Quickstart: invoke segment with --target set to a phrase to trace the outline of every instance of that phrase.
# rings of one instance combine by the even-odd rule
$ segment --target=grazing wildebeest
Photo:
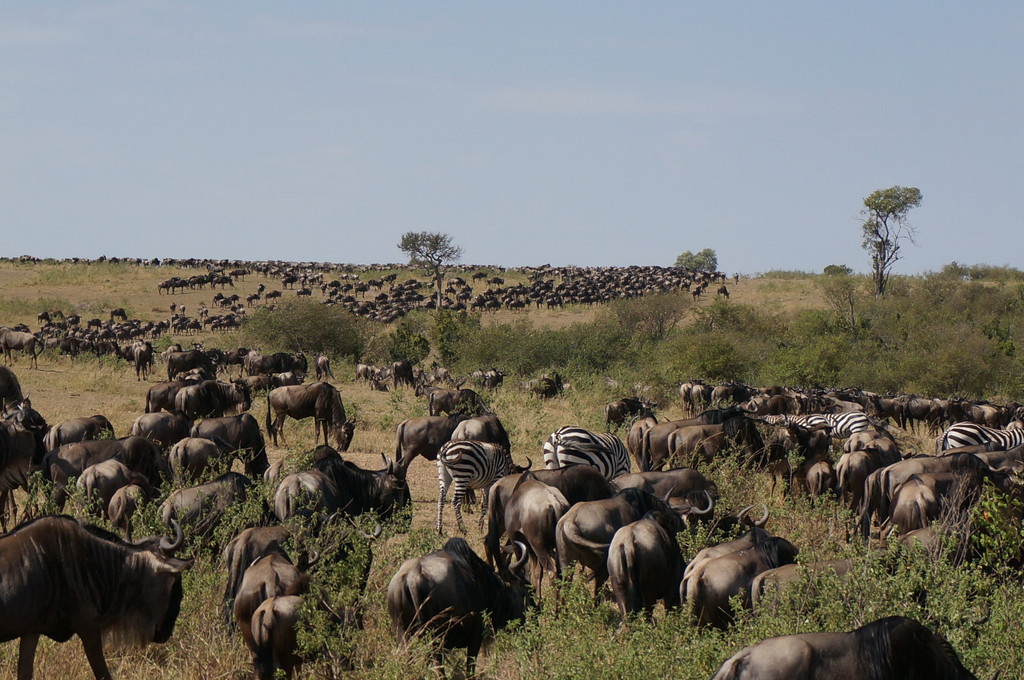
[[[103,654],[103,639],[105,635],[142,644],[167,641],[172,634],[182,599],[181,574],[192,562],[168,557],[128,544],[101,530],[82,526],[71,517],[45,516],[26,523],[0,538],[0,609],[0,642],[19,638],[18,680],[28,680],[33,676],[34,656],[40,634],[62,643],[76,635],[80,638],[95,679],[102,680],[112,678]]]
[[[758,610],[764,597],[769,594],[769,590],[775,590],[776,600],[782,592],[795,586],[800,582],[803,575],[808,574],[816,578],[820,575],[826,575],[830,572],[845,580],[851,571],[853,563],[851,559],[821,561],[801,564],[789,564],[767,570],[755,577],[751,587],[751,606],[754,611]]]
[[[327,381],[328,378],[334,378],[333,372],[331,370],[329,357],[321,353],[316,356],[314,363],[316,381]]]
[[[127,541],[132,541],[132,518],[140,506],[150,499],[147,490],[138,485],[128,485],[115,491],[108,504],[107,515],[112,525],[124,532]]]
[[[242,461],[246,474],[256,478],[261,477],[269,467],[265,441],[255,418],[248,412],[239,415],[204,419],[193,426],[188,436],[204,438],[220,442],[225,455],[234,454]]]
[[[498,446],[507,452],[511,450],[509,435],[495,413],[488,413],[475,417],[466,419],[459,423],[451,435],[451,440],[469,440],[492,443]]]
[[[0,365],[0,410],[5,410],[23,400],[23,394],[18,380],[12,369],[5,366]]]
[[[173,445],[168,453],[169,464],[175,479],[181,481],[185,480],[194,481],[203,476],[207,470],[216,465],[222,453],[222,449],[218,443],[205,438],[186,437]]]
[[[141,341],[133,344],[130,349],[132,362],[133,362],[138,381],[147,380],[149,375],[152,371],[154,363],[153,349],[152,344],[148,341]]]
[[[183,412],[158,412],[143,414],[134,421],[130,429],[129,435],[143,436],[156,442],[166,451],[179,441],[189,436],[193,423]]]
[[[187,381],[181,380],[158,383],[150,387],[147,393],[145,413],[154,413],[164,410],[171,412],[175,410],[175,399],[177,392],[187,385],[199,383],[200,381],[191,379]]]
[[[708,493],[713,499],[718,497],[717,485],[698,471],[692,468],[678,468],[670,470],[642,472],[623,475],[615,479],[615,484],[619,489],[632,488],[639,488],[665,500],[673,498],[680,498],[695,502],[705,503],[704,492]]]
[[[148,495],[153,495],[149,480],[143,475],[132,471],[123,462],[113,458],[92,465],[85,469],[79,477],[76,484],[86,504],[95,501],[101,517],[109,518],[109,504],[118,489],[131,485],[135,485],[144,489]]]
[[[403,421],[396,427],[396,450],[395,455],[396,463],[407,469],[417,454],[431,461],[436,460],[437,453],[442,445],[450,440],[456,428],[467,416],[461,415],[453,416],[427,416],[410,418]]]
[[[799,550],[784,538],[770,537],[755,543],[751,547],[738,550],[704,561],[685,575],[680,590],[691,607],[698,625],[710,625],[724,630],[732,622],[733,616],[730,600],[734,595],[740,595],[744,607],[749,608],[751,600],[751,588],[754,578],[763,571],[794,562]]]
[[[388,518],[396,511],[412,502],[404,469],[382,454],[386,467],[376,471],[364,470],[350,462],[342,460],[337,452],[321,446],[317,451],[323,453],[314,464],[314,469],[288,475],[279,484],[274,500],[274,512],[282,522],[293,516],[308,517],[317,512],[325,516],[338,512],[352,517],[373,510],[382,518]]]
[[[488,632],[484,617],[489,615],[490,627],[498,631],[514,620],[521,620],[531,602],[528,591],[520,581],[505,583],[469,546],[463,538],[453,538],[446,541],[444,549],[404,561],[389,583],[387,591],[387,606],[395,637],[399,644],[405,644],[410,637],[425,634],[434,635],[443,649],[467,648],[466,676],[472,676],[476,657]],[[525,555],[513,563],[512,572],[519,571],[526,559]],[[435,661],[439,666],[441,652],[435,654]]]
[[[709,409],[692,418],[664,422],[656,424],[645,430],[641,438],[639,449],[640,471],[657,470],[673,452],[669,447],[668,440],[670,433],[682,427],[697,425],[710,425],[721,424],[731,419],[748,413],[744,408],[736,406],[723,409]]]
[[[712,680],[845,680],[852,678],[870,678],[874,680],[977,680],[975,675],[963,666],[956,653],[946,640],[912,619],[895,616],[877,620],[847,633],[811,633],[774,637],[743,649],[724,663]]]
[[[255,647],[252,634],[251,620],[254,613],[262,602],[272,597],[287,595],[299,595],[308,591],[309,579],[283,552],[273,552],[255,560],[244,572],[232,605],[234,618],[238,626],[241,637],[255,658]]]
[[[209,539],[218,525],[232,505],[245,500],[253,481],[245,475],[229,471],[207,483],[174,491],[161,506],[161,515],[165,524],[169,525],[172,519],[180,522],[192,537]]]
[[[314,417],[315,445],[319,440],[319,434],[322,429],[325,444],[329,443],[338,450],[347,451],[354,428],[354,423],[346,419],[345,411],[341,396],[337,389],[327,382],[318,382],[307,385],[281,386],[268,393],[268,404],[266,418],[266,427],[272,438],[275,446],[280,435],[282,445],[287,446],[283,431],[285,419],[288,415],[298,420]]]
[[[53,500],[57,508],[63,508],[67,498],[67,485],[70,478],[80,476],[85,469],[100,462],[114,458],[118,459],[134,472],[141,474],[153,484],[158,485],[170,475],[169,465],[158,443],[141,436],[129,436],[121,439],[111,440],[90,440],[68,444],[47,453],[43,460],[43,476],[53,483]]]
[[[625,397],[619,400],[608,403],[604,408],[605,423],[607,427],[624,425],[631,420],[652,417],[651,404],[637,397]]]
[[[512,543],[522,543],[526,548],[528,582],[534,587],[535,595],[540,597],[544,588],[548,587],[559,574],[555,542],[555,532],[558,521],[571,506],[560,491],[530,476],[520,480],[503,510],[505,533]],[[512,577],[504,559],[496,559],[498,570],[504,577]]]
[[[120,319],[122,321],[126,321],[128,317],[126,311],[122,308],[116,308],[110,311],[110,320],[113,321]]]
[[[54,450],[65,444],[81,441],[95,439],[99,437],[114,438],[114,429],[109,420],[104,415],[94,415],[90,417],[76,418],[65,420],[51,427],[44,437],[44,444],[47,451]]]
[[[0,526],[5,532],[10,519],[16,519],[17,510],[14,499],[13,491],[18,488],[27,488],[30,468],[41,460],[46,451],[43,441],[47,425],[42,416],[32,408],[28,400],[23,400],[12,412],[5,412],[0,420]]]
[[[277,668],[282,669],[289,680],[300,672],[304,658],[298,651],[298,633],[303,596],[286,595],[266,599],[251,616],[252,653],[255,673],[259,680],[273,680],[278,677]],[[327,613],[332,636],[345,635],[344,629],[362,629],[362,619],[357,609],[343,607]],[[351,660],[344,656],[331,659],[342,670],[352,670]]]
[[[232,604],[246,569],[259,558],[272,553],[287,554],[284,546],[291,533],[289,529],[279,524],[265,527],[251,527],[244,530],[234,537],[226,546],[221,557],[228,571],[228,579],[222,600],[229,620],[232,609]]]
[[[428,409],[430,415],[437,416],[442,414],[451,415],[457,412],[469,415],[481,415],[485,409],[479,396],[474,390],[466,388],[455,390],[435,389],[430,392]]]
[[[393,379],[393,384],[395,389],[404,384],[409,387],[414,387],[413,362],[410,360],[394,361],[391,366],[391,372]],[[437,415],[435,412],[430,415]]]
[[[194,369],[202,369],[211,377],[216,374],[216,368],[213,362],[206,353],[197,349],[178,352],[172,352],[166,356],[167,374],[167,381],[173,381],[178,374],[185,373]]]
[[[668,512],[673,512],[664,501],[644,491],[637,489],[626,489],[608,499],[576,503],[559,519],[556,530],[556,540],[559,569],[563,571],[576,560],[592,570],[594,575],[594,593],[596,597],[608,577],[607,564],[608,549],[615,532],[621,527],[638,520],[650,511],[656,509]]]
[[[214,380],[205,380],[197,384],[182,387],[175,396],[174,405],[176,411],[181,411],[190,418],[207,417],[223,417],[228,410],[233,410],[235,414],[247,411],[251,405],[251,396],[248,386],[242,381],[225,383]]]
[[[22,350],[30,355],[30,367],[34,368],[38,368],[36,347],[37,345],[37,337],[31,333],[13,330],[7,327],[0,327],[0,349],[3,352],[6,364],[13,365],[13,359],[12,352],[15,350]]]

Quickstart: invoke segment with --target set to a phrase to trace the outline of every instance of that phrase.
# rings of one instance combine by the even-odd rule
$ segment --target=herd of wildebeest
[[[314,588],[308,573],[310,560],[345,558],[345,545],[329,556],[300,554],[288,540],[297,522],[316,531],[369,514],[382,523],[411,504],[406,472],[419,456],[438,468],[437,531],[442,533],[445,497],[452,493],[458,531],[464,532],[460,506],[480,494],[483,558],[461,537],[450,538],[443,549],[402,562],[387,586],[387,608],[397,644],[424,633],[436,641],[438,661],[444,649],[466,648],[468,674],[485,638],[554,593],[556,580],[588,572],[596,598],[611,596],[623,617],[653,616],[656,606],[687,609],[698,626],[728,628],[737,596],[748,609],[813,574],[848,575],[850,559],[796,564],[798,546],[768,530],[769,506],[755,502],[731,514],[717,511],[718,489],[700,470],[723,456],[772,476],[772,493],[832,495],[856,517],[849,540],[873,540],[895,532],[903,543],[932,547],[963,530],[986,482],[1014,494],[1024,458],[1020,405],[871,394],[859,389],[819,390],[683,383],[679,391],[685,419],[659,420],[652,403],[632,394],[605,406],[605,433],[567,425],[536,446],[544,468],[515,464],[502,418],[487,408],[489,391],[511,388],[496,367],[459,379],[440,366],[425,371],[405,360],[386,367],[358,365],[354,379],[372,389],[406,390],[425,400],[429,415],[405,419],[396,428],[395,455],[376,470],[364,470],[344,458],[357,426],[347,415],[327,356],[204,349],[200,343],[155,354],[151,340],[176,329],[130,321],[120,309],[109,318],[79,331],[78,321],[40,314],[41,330],[0,327],[6,366],[0,367],[0,519],[6,532],[0,542],[0,640],[20,638],[18,678],[30,678],[39,635],[63,641],[78,634],[96,678],[110,678],[103,652],[104,636],[116,635],[142,644],[170,639],[182,600],[182,573],[192,562],[173,555],[187,544],[213,540],[219,521],[263,479],[275,492],[262,517],[223,546],[227,621],[251,650],[255,676],[271,679],[280,667],[290,678],[303,661],[296,642],[303,596]],[[944,639],[913,620],[890,616],[848,633],[819,633],[770,638],[727,659],[715,678],[974,678]],[[119,439],[109,420],[100,414],[49,424],[26,396],[39,348],[52,347],[72,354],[87,350],[116,354],[132,364],[141,382],[161,362],[168,380],[147,386],[145,411]],[[565,302],[585,288],[594,301],[680,288],[686,276],[649,267],[587,275],[576,270],[556,293],[542,275],[530,287],[494,288],[498,305]],[[41,477],[58,512],[73,496],[107,519],[120,536],[71,518],[16,505],[15,493]],[[266,440],[285,446],[284,425],[287,417],[315,422],[309,469],[290,471],[285,458],[270,465]],[[168,295],[183,285],[224,285],[261,267],[221,264],[195,283],[184,277],[165,281]],[[739,537],[704,549],[686,563],[678,542],[697,526]],[[132,518],[144,504],[158,503],[168,536],[138,538]],[[556,371],[525,385],[533,399],[557,399],[566,385]],[[926,430],[936,437],[935,451],[903,451],[894,432]],[[304,288],[324,280],[316,268],[276,266],[272,274]],[[406,294],[395,289],[360,312],[388,321]],[[338,631],[362,626],[362,609],[355,605],[326,612]],[[360,276],[354,275],[353,289],[325,284],[323,293],[338,304],[353,305]],[[266,393],[267,413],[262,424],[249,413],[255,395]],[[21,351],[29,357],[19,378],[10,367]],[[461,300],[455,283],[452,303],[478,309],[476,297]],[[658,275],[650,288],[639,270]],[[379,531],[361,532],[352,533],[370,541]]]

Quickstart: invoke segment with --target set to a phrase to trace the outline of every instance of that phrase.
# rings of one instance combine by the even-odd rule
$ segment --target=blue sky
[[[669,265],[682,250],[716,249],[722,269],[750,273],[776,269],[820,270],[833,262],[866,270],[869,256],[860,248],[859,209],[869,192],[896,184],[920,187],[925,200],[911,215],[919,246],[907,246],[898,273],[932,271],[949,262],[1024,265],[1020,212],[1024,174],[1024,5],[1019,3],[883,2],[830,3],[390,2],[154,2],[3,2],[0,12],[0,254],[52,256],[196,256],[373,263],[402,261],[396,245],[404,231],[443,231],[455,236],[466,262],[504,264]]]

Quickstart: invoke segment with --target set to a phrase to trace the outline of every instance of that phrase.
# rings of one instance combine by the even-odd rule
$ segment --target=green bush
[[[243,325],[242,340],[252,346],[261,347],[265,352],[284,351],[312,354],[322,352],[336,358],[357,361],[361,358],[369,331],[368,322],[360,319],[341,307],[324,305],[312,300],[294,299],[280,302],[275,309],[264,307],[258,309],[249,316]]]

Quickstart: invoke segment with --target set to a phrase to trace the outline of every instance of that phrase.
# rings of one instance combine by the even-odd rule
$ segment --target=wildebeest
[[[618,529],[613,536],[608,550],[607,569],[614,598],[622,616],[643,611],[651,619],[656,601],[661,600],[668,610],[680,605],[679,588],[686,564],[675,537],[684,527],[682,521],[674,512],[657,509],[649,512],[639,519]]]
[[[330,435],[330,445],[339,450],[346,451],[350,443],[355,423],[347,420],[341,396],[336,388],[325,382],[317,382],[307,385],[281,386],[268,393],[268,404],[266,418],[266,427],[272,438],[275,446],[280,435],[282,445],[287,446],[283,431],[285,419],[289,416],[298,420],[313,417],[315,442],[319,441],[319,433],[323,431],[324,443],[328,445],[328,435]]]
[[[26,522],[0,539],[0,642],[20,638],[18,669],[19,680],[32,678],[34,656],[40,634],[62,643],[76,635],[80,638],[94,676],[99,680],[111,678],[103,653],[103,639],[105,635],[141,644],[166,642],[172,634],[182,599],[181,574],[191,563],[162,555],[128,544],[101,530],[84,527],[70,517],[47,516]]]
[[[156,442],[166,451],[179,441],[189,436],[193,423],[183,412],[156,412],[141,415],[132,424],[129,434],[143,436]]]
[[[85,469],[97,463],[114,458],[118,459],[134,472],[141,474],[153,484],[158,485],[169,476],[169,465],[159,445],[150,439],[139,436],[129,436],[121,439],[111,440],[91,440],[68,444],[46,454],[43,461],[43,476],[53,483],[53,500],[57,508],[63,508],[67,498],[67,484],[70,478],[80,476]]]
[[[133,344],[130,349],[132,362],[134,366],[138,381],[147,380],[149,375],[152,371],[154,361],[152,344],[148,341],[141,341]]]
[[[286,554],[285,543],[291,535],[290,529],[280,525],[273,525],[264,527],[251,527],[244,530],[229,541],[221,555],[228,572],[228,578],[223,597],[223,602],[227,614],[231,613],[231,607],[246,569],[259,558],[272,553]]]
[[[178,374],[187,372],[194,369],[202,369],[211,377],[216,374],[216,368],[213,362],[206,353],[197,349],[178,352],[172,352],[166,356],[167,376],[167,381],[173,381]]]
[[[723,664],[712,680],[774,680],[780,678],[795,680],[846,680],[852,678],[870,678],[877,680],[927,679],[932,680],[976,680],[975,676],[964,667],[949,643],[926,627],[911,619],[895,616],[877,620],[847,633],[808,633],[770,638],[741,650]]]
[[[274,497],[274,510],[279,520],[284,521],[290,517],[305,516],[318,512],[325,516],[338,512],[351,516],[356,516],[372,510],[383,519],[412,502],[404,469],[382,454],[386,468],[374,471],[364,470],[350,462],[342,460],[336,451],[322,446],[316,451],[322,454],[314,463],[314,469],[288,475],[280,483]]]
[[[436,635],[440,646],[446,649],[467,648],[467,676],[472,674],[474,664],[486,635],[485,616],[489,616],[491,628],[499,631],[512,621],[522,619],[531,601],[528,592],[521,582],[506,583],[475,554],[463,538],[453,538],[446,541],[444,549],[404,561],[389,583],[387,591],[387,606],[396,640],[403,645],[410,637],[425,634]],[[518,571],[525,560],[525,555],[513,564],[512,571]]]
[[[47,426],[45,420],[31,405],[27,400],[23,400],[13,411],[4,413],[0,423],[0,525],[5,531],[9,520],[14,519],[17,510],[14,499],[13,491],[18,488],[27,488],[29,470],[41,460],[46,451],[43,441]]]
[[[209,539],[218,525],[232,505],[245,500],[253,483],[251,479],[245,475],[229,471],[204,484],[175,491],[165,500],[160,509],[164,523],[169,525],[172,519],[179,521],[190,536],[203,539]]]
[[[118,459],[112,458],[92,465],[85,469],[77,481],[76,485],[86,503],[95,502],[101,517],[108,517],[108,509],[110,501],[118,489],[131,485],[136,485],[151,492],[151,487],[149,481],[144,475],[134,472]]]
[[[251,350],[246,356],[243,363],[246,373],[250,375],[282,373],[290,371],[306,374],[308,370],[308,363],[306,357],[301,352],[295,354],[277,353],[267,356]]]
[[[194,481],[202,477],[207,470],[216,465],[222,453],[220,445],[210,439],[186,437],[173,445],[168,453],[168,459],[174,477],[178,480]]]
[[[7,327],[0,327],[0,350],[4,355],[6,363],[13,365],[13,359],[12,352],[15,350],[22,350],[30,355],[30,368],[38,368],[36,347],[37,343],[37,337],[31,333],[13,330]]]
[[[437,389],[430,391],[428,405],[429,415],[436,416],[443,414],[450,415],[456,413],[463,413],[469,415],[481,415],[484,410],[484,405],[478,394],[474,390],[467,388],[453,390]]]
[[[822,575],[833,574],[843,579],[848,576],[852,568],[853,562],[849,559],[821,561],[801,564],[789,564],[767,570],[756,576],[751,585],[751,608],[757,612],[763,598],[769,594],[770,590],[774,590],[776,596],[798,584],[804,575],[808,575],[817,579]]]
[[[316,381],[327,381],[328,378],[334,378],[333,372],[331,370],[329,357],[323,354],[318,354],[314,361],[315,375]]]
[[[754,578],[763,571],[794,562],[798,551],[796,547],[785,539],[778,537],[769,537],[754,544],[750,547],[725,554],[703,562],[685,575],[681,589],[699,625],[708,625],[724,629],[732,622],[733,616],[730,600],[734,595],[740,595],[744,607],[749,608],[751,600],[750,592]]]
[[[256,478],[261,477],[269,467],[265,441],[255,418],[248,412],[239,415],[205,419],[195,424],[188,435],[192,437],[200,437],[224,443],[220,445],[225,454],[234,454],[242,460],[246,474]]]
[[[396,389],[403,384],[410,387],[414,386],[413,363],[411,360],[402,360],[391,363],[391,372],[393,379],[394,388]],[[435,412],[430,414],[437,415]]]
[[[251,616],[251,631],[253,660],[255,673],[259,680],[273,680],[278,677],[277,668],[283,670],[286,677],[290,680],[300,671],[304,659],[298,649],[299,614],[303,604],[303,596],[285,595],[266,599]],[[362,628],[361,617],[356,609],[344,608],[327,612],[332,629]],[[344,658],[332,660],[343,670],[351,670],[351,660]],[[329,634],[338,635],[338,630],[331,630]]]
[[[717,485],[709,480],[700,472],[692,468],[677,468],[672,470],[641,472],[623,475],[615,479],[615,484],[619,489],[632,488],[639,488],[665,500],[672,498],[680,498],[695,502],[704,503],[704,492],[708,492],[713,499],[718,497]]]
[[[104,415],[94,415],[90,417],[73,418],[65,420],[51,427],[44,437],[44,444],[47,451],[56,449],[65,444],[81,441],[95,439],[99,437],[114,438],[114,429],[109,420]]]
[[[510,439],[503,425],[495,413],[485,413],[485,414],[463,420],[458,425],[452,433],[451,440],[469,440],[492,443],[507,452],[511,451]]]
[[[175,407],[175,399],[177,392],[187,385],[196,383],[201,381],[189,379],[189,380],[180,380],[158,383],[150,387],[147,392],[145,411],[147,413],[154,413],[163,410],[170,412],[174,411]]]
[[[23,395],[19,382],[13,370],[0,364],[0,410],[5,410],[22,401]]]
[[[297,568],[283,552],[273,552],[255,560],[244,572],[233,602],[233,614],[243,641],[255,657],[256,648],[253,639],[251,623],[253,614],[264,601],[272,597],[287,595],[300,595],[308,590],[309,578],[304,572]]]
[[[561,491],[528,476],[520,480],[503,510],[504,530],[511,543],[521,543],[526,548],[528,582],[534,587],[536,596],[540,597],[543,591],[559,574],[558,563],[555,551],[555,532],[558,521],[571,506]],[[504,559],[496,559],[499,571],[503,576],[512,578]]]
[[[225,383],[214,380],[205,380],[197,384],[182,387],[175,396],[174,405],[175,411],[181,411],[190,418],[209,417],[223,417],[229,410],[237,414],[247,411],[251,405],[251,396],[248,386],[242,381]]]
[[[463,414],[453,416],[427,416],[410,418],[403,421],[396,427],[396,444],[395,459],[397,464],[407,469],[416,455],[432,461],[436,459],[437,453],[443,444],[450,440],[455,429],[466,418]]]
[[[748,413],[743,407],[734,406],[723,409],[709,409],[692,418],[659,423],[644,431],[639,448],[639,457],[641,461],[640,470],[643,471],[659,469],[673,452],[669,447],[668,439],[670,434],[679,428],[694,425],[715,425]]]
[[[559,519],[556,530],[556,541],[559,569],[563,571],[574,562],[578,561],[585,567],[589,567],[594,573],[594,593],[596,597],[607,578],[607,555],[609,546],[616,531],[623,526],[638,520],[648,512],[656,509],[668,512],[673,512],[664,501],[644,491],[637,489],[626,489],[608,499],[576,503]]]
[[[651,404],[637,397],[625,397],[619,400],[608,403],[604,408],[604,413],[606,426],[620,426],[634,419],[640,419],[653,416],[651,409]]]

